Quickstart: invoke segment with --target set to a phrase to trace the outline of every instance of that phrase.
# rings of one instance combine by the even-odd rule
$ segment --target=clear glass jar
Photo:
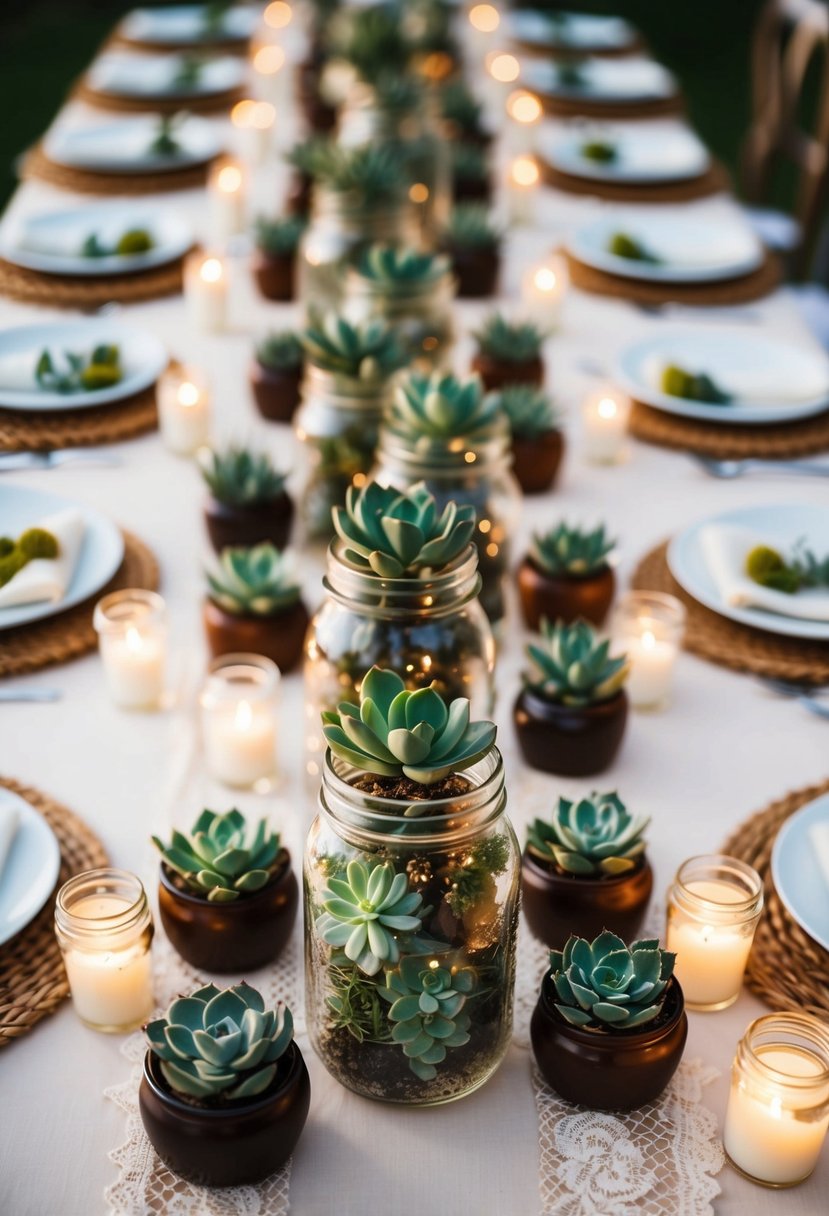
[[[389,426],[382,426],[380,431],[374,477],[383,484],[407,489],[421,480],[436,499],[439,512],[452,499],[460,505],[471,504],[476,509],[477,525],[474,539],[478,552],[482,585],[480,601],[494,629],[505,615],[505,589],[510,567],[511,540],[520,515],[521,492],[510,468],[512,458],[509,433],[506,428],[492,432],[484,439],[473,440],[460,436],[448,440],[412,439]]]
[[[771,1187],[790,1187],[806,1179],[816,1166],[829,1124],[829,1027],[815,1016],[803,1013],[777,1013],[761,1017],[750,1024],[738,1047],[732,1067],[731,1086],[723,1133],[724,1148],[731,1163],[750,1180]]]
[[[109,693],[115,705],[127,709],[155,710],[161,706],[165,694],[167,654],[167,612],[163,598],[154,592],[138,588],[120,590],[106,595],[96,605],[93,616],[93,624],[98,636],[99,648]]]
[[[311,1042],[327,1069],[343,1085],[366,1097],[413,1105],[433,1105],[462,1097],[481,1086],[497,1068],[508,1048],[511,1035],[521,852],[505,812],[506,796],[501,755],[495,750],[459,776],[469,788],[431,803],[410,803],[369,795],[348,782],[355,772],[326,752],[318,816],[309,833],[305,861],[306,1011]],[[332,881],[342,892],[344,880],[360,880],[351,863],[373,880],[362,907],[391,879],[406,893],[404,905],[421,925],[414,930],[384,929],[393,942],[394,962],[361,956],[361,966],[351,962],[342,946],[328,943],[325,906]],[[408,990],[425,994],[402,1022],[403,1008],[393,1003]],[[412,1060],[406,1053],[417,1042],[428,1058]],[[447,1009],[447,1018],[435,1019],[432,1010]],[[437,988],[442,1001],[428,999]]]
[[[731,1006],[739,994],[755,930],[763,909],[763,884],[759,874],[750,866],[738,859],[723,855],[705,855],[689,859],[680,867],[668,892],[666,937],[667,949],[677,953],[675,972],[683,990],[687,1008],[699,1011],[719,1010]]]
[[[455,289],[455,283],[451,271],[447,270],[422,283],[384,283],[362,274],[358,268],[351,266],[345,278],[344,312],[355,322],[361,322],[370,317],[380,317],[395,327],[411,358],[410,368],[426,373],[449,367],[455,339],[452,311]]]
[[[345,701],[358,702],[362,677],[374,665],[397,671],[411,690],[434,683],[444,700],[467,697],[473,718],[488,717],[493,710],[495,645],[489,623],[477,597],[481,584],[477,568],[477,553],[473,545],[445,570],[430,579],[383,579],[355,567],[344,558],[342,542],[337,539],[330,545],[324,582],[327,597],[313,618],[305,642],[306,774],[315,789],[320,780],[324,744],[319,715]]]
[[[128,872],[111,868],[101,868],[84,872],[68,880],[58,891],[55,909],[55,930],[66,970],[75,1012],[86,1025],[103,1032],[120,1033],[133,1029],[148,1018],[154,1008],[151,950],[154,929],[148,900],[140,879]]]
[[[273,786],[276,775],[280,671],[273,661],[262,655],[238,653],[219,656],[211,662],[200,698],[202,739],[206,767],[211,776],[232,788],[253,788],[264,792]]]

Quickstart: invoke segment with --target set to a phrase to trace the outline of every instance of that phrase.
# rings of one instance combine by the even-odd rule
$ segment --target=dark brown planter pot
[[[295,276],[295,254],[270,254],[258,249],[252,254],[251,269],[259,291],[264,298],[275,301],[289,301],[294,298]]]
[[[552,488],[555,483],[564,453],[565,443],[563,434],[558,430],[552,429],[532,438],[525,438],[514,435],[512,441],[513,472],[524,494],[529,495],[542,493]]]
[[[508,385],[523,385],[542,386],[544,379],[544,364],[540,356],[524,362],[514,362],[496,359],[479,351],[472,359],[471,369],[479,374],[486,391],[498,390]]]
[[[249,547],[261,543],[268,542],[283,550],[288,543],[294,512],[293,504],[287,492],[283,492],[267,502],[248,505],[232,505],[223,503],[211,496],[205,504],[204,514],[211,545],[216,552],[231,546]]]
[[[452,195],[454,203],[465,202],[481,202],[489,204],[492,197],[492,185],[489,179],[478,180],[453,179],[452,186]]]
[[[523,617],[528,628],[537,632],[542,616],[553,622],[559,619],[569,623],[581,618],[599,626],[604,621],[615,594],[615,576],[611,567],[607,566],[596,572],[584,575],[550,575],[539,568],[530,556],[526,556],[518,567],[517,578]]]
[[[616,1032],[592,1030],[570,1026],[555,1009],[555,993],[549,975],[545,975],[531,1023],[531,1037],[534,1055],[544,1079],[565,1100],[596,1110],[633,1110],[655,1100],[666,1088],[681,1060],[687,1036],[688,1024],[681,987],[675,978],[670,979],[665,996],[665,1020],[658,1026]]]
[[[161,863],[158,896],[161,921],[168,938],[181,957],[197,969],[218,973],[238,974],[255,970],[273,961],[283,950],[290,936],[298,907],[298,885],[286,849],[284,866],[271,882],[259,891],[227,903],[215,903],[179,888],[175,883],[173,873]]]
[[[461,298],[480,298],[493,296],[496,292],[500,266],[500,252],[497,248],[473,249],[465,249],[449,246],[446,250],[450,256],[456,281],[456,295]]]
[[[213,658],[224,654],[247,653],[259,654],[271,659],[284,673],[293,669],[301,659],[304,639],[309,620],[307,611],[302,601],[271,617],[231,614],[209,598],[204,601],[203,615],[208,645]]]
[[[305,1063],[296,1042],[292,1042],[281,1061],[273,1085],[262,1095],[222,1107],[209,1108],[184,1101],[172,1091],[162,1075],[158,1059],[152,1051],[146,1052],[139,1092],[139,1110],[147,1136],[161,1159],[173,1172],[190,1181],[207,1186],[249,1185],[262,1180],[283,1165],[291,1155],[304,1128],[310,1104],[310,1081]]]
[[[286,210],[291,214],[307,217],[310,211],[313,186],[313,179],[307,172],[297,171],[292,177],[286,199]]]
[[[515,701],[513,713],[520,748],[525,761],[533,768],[563,776],[590,776],[605,771],[616,757],[624,734],[628,711],[628,698],[623,689],[609,700],[587,707],[565,706],[545,700],[524,688]]]
[[[302,364],[294,368],[282,369],[268,368],[254,358],[250,371],[250,382],[256,406],[261,416],[270,421],[286,423],[290,423],[300,402],[300,386],[303,370]]]
[[[653,879],[651,867],[646,858],[642,858],[635,869],[619,875],[596,878],[567,875],[545,864],[525,849],[522,858],[522,908],[531,932],[550,948],[562,950],[571,933],[591,941],[605,929],[612,931],[629,944],[634,941],[643,920],[652,891]]]

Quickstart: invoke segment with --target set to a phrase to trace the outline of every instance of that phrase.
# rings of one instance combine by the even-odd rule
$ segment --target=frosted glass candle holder
[[[228,294],[228,272],[225,260],[216,252],[195,251],[185,260],[184,277],[184,295],[191,323],[197,331],[214,333],[223,331],[227,324]]]
[[[105,596],[96,605],[92,621],[97,633],[106,682],[112,699],[117,706],[127,709],[156,710],[163,704],[166,682],[167,642],[166,606],[161,596],[154,592],[141,589],[124,589]]]
[[[173,364],[160,376],[157,387],[157,401],[160,433],[167,448],[177,455],[188,456],[193,454],[209,442],[211,414],[211,397],[209,385],[200,370],[190,365]]]
[[[210,775],[224,784],[236,788],[252,788],[263,791],[273,786],[277,773],[277,726],[280,673],[276,664],[263,656],[251,654],[232,654],[219,657],[211,663],[200,701],[203,743],[205,760]]]
[[[676,598],[665,593],[645,591],[630,591],[621,598],[615,611],[612,631],[619,650],[628,655],[629,673],[626,685],[628,697],[633,707],[646,710],[660,710],[670,702],[675,666],[683,635],[686,615],[684,605]]]
[[[623,393],[613,387],[605,386],[590,394],[584,401],[582,407],[582,431],[584,456],[590,464],[611,465],[619,463],[624,459],[628,424],[631,407],[630,399]]]

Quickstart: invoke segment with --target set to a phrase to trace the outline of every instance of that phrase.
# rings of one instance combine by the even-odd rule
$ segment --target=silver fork
[[[819,700],[817,695],[822,691],[821,686],[810,686],[768,677],[760,677],[760,684],[779,694],[793,699],[811,713],[825,720],[829,720],[829,705]]]
[[[785,461],[754,459],[729,460],[712,458],[696,453],[690,453],[691,457],[702,469],[715,478],[729,480],[737,478],[752,470],[772,472],[780,472],[806,476],[829,477],[829,463],[802,461]]]
[[[90,449],[77,448],[45,451],[0,452],[0,472],[19,470],[23,469],[54,468],[72,464],[84,464],[102,467],[117,467],[123,462],[117,455]]]

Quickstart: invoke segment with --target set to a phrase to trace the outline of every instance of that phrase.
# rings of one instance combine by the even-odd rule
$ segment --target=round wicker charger
[[[755,868],[764,880],[765,907],[754,938],[746,974],[748,987],[773,1009],[805,1011],[826,1019],[829,1015],[829,953],[809,937],[791,917],[777,894],[771,875],[771,853],[778,832],[788,818],[806,804],[829,791],[829,780],[822,784],[798,790],[775,802],[743,823],[724,844],[722,852],[741,859]]]
[[[637,566],[632,579],[632,588],[666,592],[680,599],[686,607],[687,615],[683,644],[685,649],[719,665],[765,677],[815,684],[829,683],[829,643],[788,637],[756,629],[728,619],[703,606],[680,587],[671,574],[666,561],[667,543],[663,543],[647,554]]]
[[[648,119],[681,114],[685,111],[682,98],[678,95],[635,102],[615,102],[599,100],[587,97],[564,97],[541,93],[535,89],[545,113],[552,116],[566,118],[585,118],[611,121],[624,120]]]
[[[211,161],[196,165],[149,173],[107,173],[75,168],[52,161],[39,142],[24,157],[21,173],[23,179],[38,179],[62,189],[84,194],[103,195],[140,195],[199,188],[205,185]]]
[[[89,599],[59,614],[0,632],[0,677],[21,675],[38,669],[72,660],[96,649],[97,636],[92,624],[94,605],[104,595],[116,590],[130,588],[156,590],[159,583],[158,563],[150,549],[134,535],[124,531],[125,551],[122,563],[109,583]]]
[[[729,178],[723,167],[715,162],[703,174],[686,180],[654,183],[598,180],[564,172],[554,167],[543,159],[539,159],[539,167],[543,181],[553,188],[568,193],[614,201],[634,203],[670,203],[691,201],[724,191],[729,187]]]
[[[141,435],[157,427],[156,385],[152,385],[141,392],[121,401],[85,409],[58,411],[22,411],[0,407],[0,451],[41,451],[118,442]]]
[[[791,459],[829,450],[829,411],[799,421],[758,426],[729,425],[676,416],[634,401],[629,422],[629,430],[638,440],[675,449],[682,449],[718,459],[764,458],[769,459]]]
[[[161,53],[198,54],[221,54],[248,55],[251,38],[213,39],[195,43],[145,41],[140,39],[131,39],[116,29],[107,41],[106,49],[118,48],[153,54]]]
[[[186,97],[152,96],[128,96],[94,88],[81,80],[73,92],[74,98],[101,110],[123,113],[151,113],[172,114],[185,110],[190,113],[211,114],[229,111],[233,105],[243,97],[244,92],[240,87],[202,95],[191,95]]]
[[[180,293],[183,286],[183,258],[178,258],[167,264],[132,274],[97,276],[81,276],[48,274],[15,265],[0,258],[0,294],[29,304],[72,309],[94,309],[110,303],[134,303]]]
[[[0,1047],[27,1033],[42,1018],[53,1012],[70,991],[54,929],[54,912],[55,892],[35,919],[8,942],[0,947]],[[43,816],[57,837],[61,858],[58,887],[75,875],[107,864],[108,859],[102,843],[86,824],[65,807],[33,788],[8,778],[0,777],[0,786],[19,795]]]
[[[758,269],[740,277],[704,283],[676,283],[629,278],[599,270],[582,262],[565,250],[572,285],[580,290],[625,300],[635,304],[657,307],[670,303],[680,303],[692,306],[726,306],[743,303],[761,298],[775,290],[781,281],[782,271],[778,258],[768,250]]]

